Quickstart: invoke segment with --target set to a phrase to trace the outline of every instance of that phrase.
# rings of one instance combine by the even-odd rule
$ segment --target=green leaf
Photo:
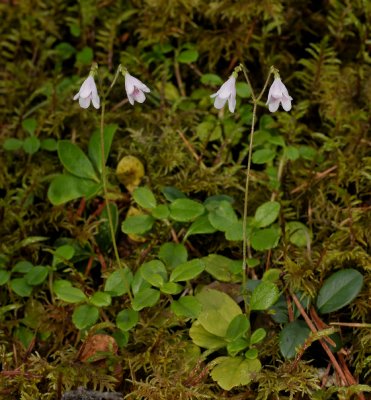
[[[20,261],[12,268],[12,272],[26,273],[30,271],[33,267],[33,265],[31,262],[27,261]]]
[[[287,158],[288,159],[293,161],[297,160],[300,156],[300,154],[299,149],[293,146],[288,146],[285,150],[284,154]]]
[[[245,314],[240,314],[235,316],[229,324],[227,329],[226,336],[227,339],[233,341],[243,336],[250,328],[250,322],[248,318],[247,318]]]
[[[132,194],[134,199],[138,205],[145,209],[147,209],[151,210],[155,208],[157,204],[155,197],[151,190],[146,187],[139,187],[134,190]]]
[[[73,143],[67,140],[60,140],[58,143],[58,155],[61,162],[68,172],[78,177],[83,178],[91,179],[95,181],[99,182],[99,179],[90,160],[80,147]]]
[[[28,133],[32,136],[34,133],[37,127],[37,123],[36,119],[32,118],[29,118],[22,121],[22,128]]]
[[[72,316],[72,321],[76,327],[77,328],[81,330],[84,329],[88,328],[96,323],[99,317],[99,312],[97,308],[91,305],[84,304],[77,307],[75,309]]]
[[[227,332],[228,327],[231,321],[229,321],[229,317],[224,315],[219,310],[211,309],[206,310],[202,310],[198,317],[198,321],[203,327],[206,331],[217,336],[221,337],[225,337]]]
[[[134,327],[135,327],[138,322],[139,318],[139,312],[132,309],[127,309],[120,311],[117,315],[116,319],[116,323],[117,327],[123,331],[128,331]]]
[[[192,223],[187,232],[185,236],[187,238],[192,235],[199,234],[203,234],[214,233],[216,230],[210,223],[208,215],[202,215],[198,217],[197,217],[195,221]]]
[[[51,184],[48,191],[48,197],[50,201],[53,205],[60,205],[72,200],[82,197],[90,198],[96,195],[101,189],[101,184],[93,181],[89,179],[84,179],[80,178],[70,175],[61,174],[52,180]]]
[[[270,149],[261,149],[256,151],[255,151],[252,156],[252,159],[253,163],[258,164],[263,164],[271,161],[275,158],[276,154],[276,153],[274,150]]]
[[[140,271],[143,278],[152,285],[156,287],[161,287],[167,280],[167,272],[165,266],[161,261],[157,260],[153,260],[143,264],[140,268]]]
[[[236,92],[239,97],[244,98],[248,98],[251,96],[251,92],[249,87],[247,83],[245,82],[237,82],[236,85]]]
[[[266,333],[265,329],[261,328],[259,328],[253,332],[250,338],[250,345],[252,345],[256,344],[260,342],[266,337]]]
[[[262,280],[265,281],[275,282],[279,280],[280,275],[282,271],[280,269],[272,268],[264,272]]]
[[[232,272],[234,265],[235,261],[223,256],[216,254],[211,254],[206,257],[201,258],[205,264],[205,270],[216,279],[223,282],[231,282],[235,276]]]
[[[281,233],[279,228],[275,227],[269,227],[271,228],[266,228],[253,231],[251,235],[251,244],[254,250],[260,251],[267,250],[271,249],[277,246],[280,238]]]
[[[240,337],[235,340],[228,343],[227,347],[227,351],[229,355],[234,357],[235,356],[240,352],[246,349],[249,345],[248,339]]]
[[[220,125],[217,124],[216,121],[212,120],[206,120],[197,125],[196,132],[199,139],[203,142],[208,141],[212,141],[220,139],[222,135],[222,131]]]
[[[14,337],[15,336],[21,342],[25,349],[28,349],[35,335],[32,331],[27,328],[23,326],[19,326],[15,331]]]
[[[17,279],[12,279],[10,282],[10,286],[13,291],[18,295],[22,297],[27,297],[31,295],[32,291],[32,286],[28,285],[25,278],[15,278]]]
[[[312,237],[312,233],[303,223],[296,221],[292,221],[287,223],[285,227],[286,229],[286,233],[291,243],[299,247],[304,247],[310,244]]]
[[[58,146],[58,142],[54,139],[50,139],[45,139],[41,140],[41,149],[48,151],[56,151]]]
[[[42,266],[35,266],[25,275],[25,279],[28,285],[35,286],[40,284],[44,282],[48,275],[49,271],[50,270],[46,267]]]
[[[172,202],[177,199],[186,198],[186,195],[175,187],[167,186],[161,190],[161,191],[165,197],[169,202]]]
[[[77,62],[83,65],[87,65],[87,66],[91,64],[93,60],[93,51],[91,47],[85,46],[83,49],[76,54],[76,58]]]
[[[69,245],[62,245],[57,248],[54,253],[53,257],[52,266],[54,267],[61,263],[63,264],[74,256],[75,252],[75,248],[73,246]]]
[[[177,266],[172,272],[170,277],[170,281],[175,282],[183,281],[187,281],[193,279],[199,275],[205,269],[205,265],[202,259],[194,259],[184,263]]]
[[[189,335],[194,343],[198,346],[208,349],[212,350],[216,350],[224,347],[228,344],[225,339],[208,332],[197,320],[192,325],[189,331]]]
[[[89,300],[92,305],[99,307],[106,307],[110,305],[111,303],[111,297],[108,293],[102,292],[97,292],[93,294],[93,295]]]
[[[142,310],[143,308],[150,307],[154,306],[158,301],[160,297],[160,292],[157,290],[151,288],[147,288],[138,292],[135,296],[132,302],[132,306],[133,310],[138,311]]]
[[[196,298],[202,305],[203,310],[218,310],[221,312],[223,319],[228,320],[228,325],[232,320],[235,316],[241,314],[242,312],[240,308],[236,302],[229,296],[225,293],[213,289],[205,288],[198,293],[197,292]]]
[[[121,296],[129,291],[131,283],[133,279],[133,276],[129,268],[123,268],[125,269],[120,269],[113,272],[107,279],[104,287],[104,291],[109,293],[112,296]]]
[[[0,286],[5,285],[8,281],[10,277],[10,272],[4,270],[0,270]]]
[[[227,240],[234,241],[242,241],[243,239],[243,224],[242,220],[240,220],[228,226],[228,228],[225,232],[225,236]],[[249,227],[248,230],[249,232]]]
[[[162,293],[169,294],[173,295],[178,294],[182,292],[184,288],[182,285],[172,282],[165,282],[160,288],[160,290]]]
[[[176,58],[177,61],[181,63],[192,63],[196,61],[197,61],[199,54],[197,50],[195,49],[189,49],[181,52]]]
[[[210,211],[208,215],[209,220],[212,226],[216,229],[224,232],[228,230],[231,225],[237,223],[238,219],[236,214],[230,202],[226,201],[222,201],[217,204],[217,206]]]
[[[274,201],[270,201],[265,203],[264,203],[258,207],[255,213],[254,220],[254,225],[260,228],[262,228],[266,227],[274,222],[278,217],[280,209],[280,205],[278,202]]]
[[[222,389],[226,390],[230,390],[235,387],[249,384],[257,372],[261,371],[261,362],[257,359],[252,360],[239,357],[219,357],[213,361],[218,364],[213,369],[210,374],[213,380],[217,382]]]
[[[186,296],[178,298],[180,299],[172,302],[170,307],[173,313],[179,317],[193,318],[197,318],[201,311],[201,305],[195,297],[191,296]]]
[[[161,204],[157,206],[151,211],[152,216],[157,219],[166,219],[169,217],[170,213],[170,211],[167,205],[163,204]]]
[[[155,219],[150,215],[137,215],[133,216],[130,216],[125,219],[122,224],[122,231],[127,234],[143,234],[149,231],[152,227],[155,221]]]
[[[188,253],[187,250],[183,244],[168,242],[161,245],[158,256],[170,269],[174,269],[177,266],[186,262],[188,257]]]
[[[245,358],[252,360],[256,359],[258,356],[258,350],[256,348],[253,348],[249,349],[249,350],[245,352]]]
[[[66,60],[76,53],[76,51],[74,47],[70,44],[66,42],[61,42],[63,43],[60,43],[54,48],[56,51],[58,55],[61,60]]]
[[[89,158],[93,163],[97,171],[101,174],[102,172],[102,155],[101,146],[100,129],[97,129],[92,135],[89,142],[88,149]],[[108,156],[110,152],[111,147],[114,136],[118,128],[118,124],[113,124],[104,126],[104,145],[105,163],[107,162]]]
[[[193,220],[204,213],[204,206],[198,202],[188,199],[175,199],[170,205],[170,216],[173,220],[183,222],[187,222]]]
[[[9,138],[5,140],[3,144],[3,148],[8,151],[15,151],[21,149],[23,146],[23,141],[15,138]]]
[[[290,359],[295,357],[296,353],[296,348],[303,345],[308,337],[309,337],[310,331],[305,322],[297,320],[289,323],[284,327],[280,333],[279,338],[279,344],[280,350],[282,354],[286,359]]]
[[[307,160],[311,160],[310,161],[315,159],[317,155],[317,150],[314,148],[309,146],[303,145],[299,147],[299,150],[300,156]]]
[[[275,283],[262,281],[253,291],[250,301],[250,306],[251,310],[266,310],[274,304],[278,300],[279,296],[279,290]]]
[[[32,136],[27,138],[26,138],[23,143],[23,148],[26,153],[31,155],[35,153],[39,150],[40,146],[40,141],[36,136]]]
[[[58,280],[54,282],[53,288],[56,295],[59,299],[69,303],[77,303],[81,302],[86,301],[86,297],[85,295],[80,289],[73,287],[69,281],[62,281]]]
[[[323,314],[332,312],[338,310],[352,302],[353,299],[358,295],[362,288],[363,284],[363,277],[361,273],[353,269],[344,269],[334,273],[327,279],[325,281],[318,294],[317,300],[316,304],[319,312]]]
[[[208,74],[204,74],[202,75],[200,80],[202,84],[209,85],[221,85],[223,84],[223,80],[217,75],[209,73]]]
[[[215,335],[224,337],[232,320],[238,315],[243,314],[237,303],[226,294],[212,289],[205,289],[196,295],[196,299],[202,304],[202,311],[198,317],[198,321],[206,331]]]

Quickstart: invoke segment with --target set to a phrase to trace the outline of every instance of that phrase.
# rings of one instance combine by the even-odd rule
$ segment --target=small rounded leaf
[[[317,308],[320,313],[329,313],[338,310],[347,305],[358,295],[362,288],[363,284],[363,277],[361,273],[353,269],[345,269],[336,272],[327,279],[320,290],[317,299]]]
[[[95,324],[99,317],[99,312],[97,308],[91,305],[84,304],[77,307],[74,311],[72,316],[72,320],[75,326],[79,329],[85,329]]]
[[[187,222],[193,220],[204,213],[204,206],[198,202],[188,199],[177,199],[171,203],[170,208],[170,216],[173,220],[183,222]]]
[[[274,304],[278,300],[279,296],[279,290],[277,286],[273,283],[268,281],[262,281],[253,291],[251,298],[250,303],[251,310],[266,310]]]
[[[145,187],[139,187],[133,190],[133,197],[137,204],[143,208],[146,209],[150,209],[150,210],[155,208],[157,204],[155,197],[151,190]]]

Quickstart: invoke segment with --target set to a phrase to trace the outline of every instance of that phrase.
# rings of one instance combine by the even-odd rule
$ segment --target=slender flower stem
[[[256,119],[256,112],[258,103],[263,95],[268,85],[271,74],[276,70],[272,66],[262,90],[258,96],[256,97],[252,86],[248,76],[246,67],[242,64],[240,64],[239,69],[242,70],[247,83],[250,89],[253,105],[252,118],[250,136],[250,142],[249,146],[247,166],[246,171],[245,194],[244,202],[243,223],[243,251],[242,274],[242,284],[243,290],[242,290],[244,301],[246,314],[249,315],[249,306],[247,300],[247,260],[248,256],[249,244],[247,236],[247,218],[249,194],[250,173],[251,167],[252,153]],[[249,253],[250,256],[250,250]]]
[[[104,127],[105,105],[105,99],[103,99],[102,104],[101,110],[100,133],[101,155],[102,182],[107,213],[111,236],[112,242],[117,263],[120,269],[122,268],[115,237],[115,232],[113,224],[113,220],[109,204],[107,184],[106,171],[105,162],[106,164],[105,156],[104,133]]]
[[[121,63],[117,70],[114,78],[110,86],[104,94],[102,100],[101,112],[100,129],[100,135],[101,157],[101,177],[104,195],[105,205],[107,210],[108,220],[109,225],[110,229],[111,238],[114,251],[117,264],[121,270],[122,266],[116,242],[116,238],[114,226],[113,219],[110,207],[107,184],[106,161],[105,153],[104,132],[104,125],[105,113],[106,99],[111,90],[116,82],[116,81],[122,69]],[[125,281],[126,291],[131,301],[132,299],[132,295],[130,289],[130,285]]]

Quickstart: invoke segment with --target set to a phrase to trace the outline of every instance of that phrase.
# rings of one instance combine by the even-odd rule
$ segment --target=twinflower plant
[[[215,108],[219,109],[223,108],[228,99],[229,111],[234,112],[236,104],[236,80],[240,72],[243,72],[246,81],[250,89],[253,106],[250,140],[247,164],[246,173],[245,192],[243,222],[243,251],[242,274],[242,278],[243,294],[246,314],[249,315],[249,308],[246,289],[247,281],[247,255],[251,253],[250,247],[247,236],[247,219],[249,192],[249,186],[252,155],[253,143],[255,127],[257,106],[266,90],[273,73],[275,78],[269,90],[267,104],[270,111],[273,112],[277,111],[280,104],[282,104],[283,109],[288,112],[291,108],[292,97],[288,93],[287,89],[281,80],[278,69],[271,67],[263,88],[260,93],[256,95],[250,81],[246,67],[241,63],[234,71],[227,81],[225,82],[215,94],[211,95],[212,98],[215,98],[214,103]]]
[[[117,69],[116,73],[110,85],[105,91],[101,90],[101,100],[98,93],[94,78],[99,74],[98,66],[95,62],[91,68],[88,78],[82,84],[78,93],[74,96],[74,100],[78,99],[81,107],[87,109],[92,101],[94,107],[101,110],[100,127],[101,164],[99,169],[101,173],[101,184],[103,188],[108,220],[112,242],[117,264],[121,267],[120,259],[115,238],[115,231],[112,213],[109,204],[109,198],[107,184],[106,170],[105,165],[107,157],[106,157],[108,149],[106,149],[108,141],[105,137],[105,116],[106,100],[108,96],[120,75],[123,75],[125,79],[125,88],[130,104],[134,105],[134,102],[143,103],[146,98],[144,93],[149,93],[150,89],[142,82],[138,79],[129,74],[128,70],[120,65]]]

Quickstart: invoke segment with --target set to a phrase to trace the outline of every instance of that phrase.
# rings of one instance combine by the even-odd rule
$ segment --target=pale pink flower
[[[267,102],[268,107],[270,112],[274,112],[278,110],[280,103],[285,111],[291,111],[291,102],[293,99],[288,93],[287,89],[279,77],[276,77],[269,90]]]
[[[79,92],[74,96],[73,100],[77,100],[78,98],[80,106],[85,109],[89,107],[92,100],[93,106],[97,109],[101,108],[100,107],[100,99],[97,92],[97,88],[94,79],[92,75],[89,75],[89,76],[83,83],[80,88]]]
[[[234,112],[236,104],[236,80],[235,76],[231,75],[229,79],[223,84],[217,92],[210,96],[211,98],[215,98],[214,104],[215,108],[219,109],[223,108],[228,99],[228,104],[230,112]]]
[[[132,106],[136,100],[139,104],[144,102],[146,98],[144,92],[149,94],[150,90],[150,89],[138,79],[134,77],[127,72],[125,74],[125,88],[127,95],[129,101]]]

